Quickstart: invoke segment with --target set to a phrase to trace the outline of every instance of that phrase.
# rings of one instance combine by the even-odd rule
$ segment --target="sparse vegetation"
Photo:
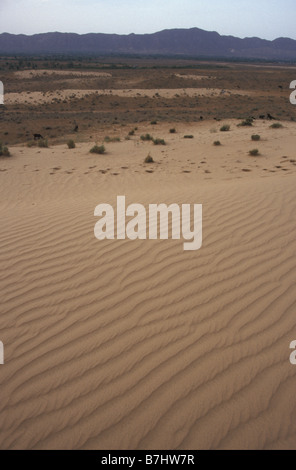
[[[259,156],[260,154],[258,149],[252,149],[254,150],[250,150],[249,153],[250,156]]]
[[[111,137],[107,136],[104,138],[104,142],[108,143],[115,142],[120,142],[120,138],[118,137]]]
[[[41,139],[38,142],[38,147],[43,148],[48,148],[49,144],[48,146],[48,140],[45,138]]]
[[[71,140],[68,140],[67,145],[69,149],[74,149],[76,147],[75,143],[73,139],[69,139]]]
[[[230,125],[223,125],[220,129],[221,132],[226,132],[230,130]]]
[[[152,141],[153,139],[153,137],[149,134],[148,133],[144,135],[140,135],[142,136],[140,137],[142,141]]]
[[[260,135],[255,134],[251,136],[251,140],[254,141],[260,141],[261,138]]]
[[[31,140],[27,142],[27,147],[30,148],[36,146],[37,144],[35,141]]]
[[[253,124],[253,118],[248,118],[244,120],[239,124],[237,125],[239,126],[252,126]]]
[[[135,129],[131,129],[133,130],[129,131],[128,136],[134,136],[135,132]]]
[[[192,139],[195,137],[192,135],[184,135],[184,138],[187,139]]]
[[[157,125],[157,121],[156,120],[152,120],[154,121],[151,121],[151,125]],[[157,94],[156,93],[156,95],[157,95]]]
[[[176,133],[176,129],[174,128],[172,128],[168,131],[172,134]]]
[[[157,138],[153,139],[154,146],[155,145],[166,145],[166,143],[164,139]]]
[[[283,128],[283,125],[281,123],[277,122],[278,123],[274,123],[269,127],[272,129],[276,129]]]
[[[2,145],[1,141],[0,144],[0,156],[8,157],[11,156],[10,152],[8,148],[8,147]]]
[[[216,146],[221,146],[221,142],[219,141],[214,141],[213,145]]]
[[[154,161],[150,154],[150,152],[146,157],[144,161],[144,163],[154,163]]]
[[[97,144],[95,145],[90,149],[90,153],[99,154],[104,154],[105,152],[105,147],[104,145],[98,146]]]

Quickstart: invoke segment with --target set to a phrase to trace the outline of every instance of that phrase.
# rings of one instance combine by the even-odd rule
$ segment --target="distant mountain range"
[[[56,32],[32,35],[16,35],[5,33],[0,34],[0,54],[7,54],[20,53],[28,55],[37,54],[90,54],[94,55],[105,54],[129,54],[152,55],[174,55],[198,57],[233,58],[277,60],[296,60],[296,41],[288,38],[281,38],[271,41],[261,39],[256,37],[243,39],[231,36],[226,36],[196,28],[189,29],[172,29],[150,34],[133,34],[125,35],[94,33],[80,35],[73,33],[62,33]]]

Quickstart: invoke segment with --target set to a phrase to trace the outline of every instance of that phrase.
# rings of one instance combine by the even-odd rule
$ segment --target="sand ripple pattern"
[[[296,304],[296,282],[295,191],[294,177],[284,181],[266,180],[242,186],[238,183],[215,185],[204,190],[188,188],[171,193],[167,198],[176,203],[204,202],[204,244],[199,252],[183,252],[182,241],[97,241],[93,235],[93,202],[75,200],[49,204],[23,212],[18,206],[3,214],[0,237],[1,337],[5,346],[5,365],[0,367],[0,445],[2,449],[221,449],[237,448],[258,449],[296,448],[296,368],[289,363],[289,344],[296,336],[295,318]],[[145,192],[137,199],[144,203],[154,202]]]

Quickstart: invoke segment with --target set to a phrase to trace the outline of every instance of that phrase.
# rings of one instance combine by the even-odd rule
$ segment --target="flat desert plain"
[[[142,63],[136,60],[125,67],[102,63],[95,71],[89,64],[82,70],[55,69],[48,63],[21,70],[3,69],[6,102],[0,108],[0,140],[9,148],[11,157],[0,157],[0,275],[1,299],[0,338],[4,346],[4,365],[0,365],[0,447],[9,449],[296,449],[296,366],[290,363],[290,343],[296,339],[296,220],[296,113],[289,101],[289,83],[296,78],[296,68],[246,64],[182,63]],[[203,244],[199,251],[183,251],[183,240],[96,240],[94,209],[100,203],[116,204],[117,195],[125,195],[127,203],[203,204]],[[49,147],[40,147],[32,133],[42,134]],[[94,144],[105,145],[105,154],[89,153]],[[166,141],[164,146],[140,138],[146,135]],[[68,149],[67,140],[75,140],[75,148]],[[154,163],[143,162],[149,153]],[[230,126],[228,131],[221,133],[221,126]],[[238,125],[250,117],[249,125]],[[260,135],[260,140],[252,141],[252,135]]]

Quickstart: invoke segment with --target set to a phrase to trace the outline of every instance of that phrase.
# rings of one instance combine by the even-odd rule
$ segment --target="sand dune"
[[[106,145],[107,154],[94,156],[87,152],[93,143],[79,143],[72,152],[63,145],[43,149],[18,146],[11,149],[13,158],[0,160],[1,222],[0,264],[1,294],[1,338],[5,347],[5,365],[1,366],[0,445],[2,449],[295,449],[296,436],[295,403],[296,369],[289,362],[289,343],[296,338],[295,313],[296,240],[295,235],[295,123],[288,123],[279,131],[271,131],[266,123],[256,124],[256,130],[237,128],[234,121],[230,133],[214,133],[215,122],[179,126],[177,134],[168,134],[169,125],[158,126],[154,132],[168,141],[165,147],[140,142],[139,138]],[[203,247],[198,252],[183,252],[181,240],[99,241],[94,238],[94,207],[101,202],[115,204],[116,195],[124,194],[129,202],[150,203],[203,203]],[[263,155],[254,159],[247,154],[254,146],[249,136],[256,131],[262,135],[262,142],[257,144]],[[156,164],[144,165],[143,161],[149,150]],[[219,138],[224,145],[216,149],[211,143]],[[182,139],[185,132],[194,134],[194,140]],[[144,125],[136,134],[145,133]]]

